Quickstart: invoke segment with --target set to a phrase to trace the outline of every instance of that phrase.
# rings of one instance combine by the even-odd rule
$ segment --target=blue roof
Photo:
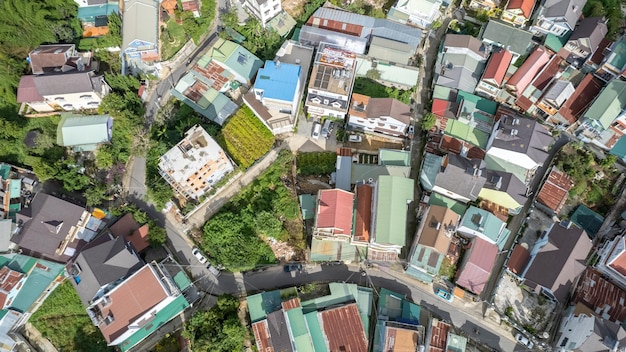
[[[301,66],[287,63],[281,63],[277,64],[273,61],[266,60],[264,67],[259,70],[257,76],[255,84],[255,89],[262,89],[264,98],[286,101],[293,101],[295,96],[300,75]]]
[[[585,206],[586,205],[580,204],[570,217],[570,220],[578,227],[582,229],[586,232],[589,237],[593,239],[598,232],[602,225],[604,221],[604,217]]]
[[[610,151],[610,154],[614,155],[623,161],[626,162],[626,137],[622,136],[613,147]]]

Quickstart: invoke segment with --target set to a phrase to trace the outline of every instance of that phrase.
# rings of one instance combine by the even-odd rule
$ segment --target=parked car
[[[520,333],[518,333],[515,337],[516,341],[521,344],[528,348],[528,349],[532,349],[534,345],[533,344],[528,338]]]
[[[317,139],[319,138],[321,131],[322,127],[320,123],[316,122],[315,122],[313,126],[312,134],[312,138]]]
[[[207,263],[207,259],[206,258],[200,251],[197,247],[194,247],[192,250],[192,254],[196,257],[201,264],[203,264]]]
[[[362,137],[359,135],[349,135],[349,139],[348,137],[349,142],[351,142],[358,143],[362,141]]]
[[[449,302],[453,301],[452,300],[452,294],[449,292],[441,288],[437,288],[436,292],[435,292],[437,296]]]
[[[415,126],[413,125],[409,125],[408,130],[408,138],[412,139],[414,137],[415,131]]]
[[[331,121],[327,119],[324,123],[324,124],[321,130],[321,137],[327,139],[329,138],[330,134],[330,129]]]
[[[302,269],[302,264],[288,264],[284,266],[284,272],[288,272],[287,273],[295,271],[301,271]]]

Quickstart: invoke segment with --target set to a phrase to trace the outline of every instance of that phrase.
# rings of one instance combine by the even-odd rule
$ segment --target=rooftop
[[[599,129],[607,130],[617,117],[621,115],[626,107],[626,81],[614,79],[597,95],[595,100],[584,114],[583,117],[584,120],[595,120],[599,125]]]
[[[418,234],[419,238],[418,243],[424,246],[435,248],[439,253],[446,254],[450,244],[451,234],[456,228],[460,220],[460,216],[450,209],[442,206],[435,205],[431,205],[422,219],[423,225],[421,233]]]
[[[626,308],[622,302],[626,302],[626,292],[603,277],[601,273],[591,268],[587,268],[580,277],[574,291],[572,300],[574,304],[581,303],[596,313],[601,318],[620,323],[626,319]]]
[[[365,118],[371,118],[375,119],[388,116],[405,124],[410,124],[411,118],[410,106],[392,98],[373,98],[357,93],[352,93],[351,105],[349,111],[350,116],[355,116]]]
[[[213,59],[221,63],[230,70],[242,77],[247,81],[251,81],[259,69],[263,66],[263,62],[249,51],[242,46],[233,42],[219,38],[209,50],[207,55]]]
[[[506,83],[507,88],[513,91],[515,95],[520,96],[539,72],[549,61],[551,56],[545,48],[541,47],[537,47],[530,55],[513,75]]]
[[[475,200],[479,194],[486,181],[486,169],[483,161],[476,159],[467,159],[459,155],[453,154],[449,154],[441,159],[439,163],[424,162],[422,172],[422,174],[431,172],[431,168],[434,174],[434,178],[432,184],[444,190],[449,191],[471,200]]]
[[[570,219],[575,225],[583,229],[593,239],[601,227],[604,221],[604,217],[597,213],[593,211],[581,203],[571,215]]]
[[[506,264],[508,269],[513,273],[517,275],[521,275],[526,267],[530,258],[530,253],[526,247],[518,242],[515,246]]]
[[[88,116],[72,115],[67,114],[63,116],[57,128],[57,144],[62,146],[79,148],[79,150],[92,151],[99,144],[110,142],[112,135],[112,126],[113,120],[110,115],[92,115]]]
[[[332,234],[337,235],[351,235],[352,231],[353,219],[354,195],[353,193],[337,189],[324,189],[319,191],[318,195],[316,223],[316,229],[321,232],[325,232],[324,229],[332,230]]]
[[[151,47],[158,46],[159,32],[159,2],[156,0],[129,0],[124,3],[122,41],[122,51],[127,50],[133,41],[139,41],[147,43]]]
[[[209,82],[212,84],[207,83],[195,73],[192,71],[182,77],[171,92],[171,94],[193,108],[194,110],[208,119],[220,125],[238,109],[237,105],[231,101],[228,97],[211,86],[217,81]]]
[[[408,209],[408,205],[413,201],[414,187],[414,182],[412,179],[393,176],[380,176],[377,184],[376,197],[376,212],[375,233],[374,242],[381,244],[389,244],[399,246],[404,246],[406,241],[406,222]]]
[[[604,85],[602,81],[590,73],[586,75],[579,85],[575,89],[574,93],[566,101],[559,110],[560,115],[571,124],[575,123],[583,114],[602,89]]]
[[[508,10],[512,10],[519,9],[526,18],[530,18],[535,2],[535,0],[513,0],[509,1],[505,9]]]
[[[368,339],[364,330],[356,303],[352,303],[338,307],[324,310],[318,313],[328,346],[330,351],[367,351],[368,347]]]
[[[354,236],[353,240],[356,241],[369,242],[372,211],[372,197],[374,188],[368,184],[363,184],[356,186],[355,197],[356,195],[356,209],[354,229]]]
[[[538,164],[542,164],[548,159],[548,149],[554,139],[547,129],[536,121],[523,117],[504,113],[499,120],[499,125],[490,148],[496,148],[526,155],[533,161]]]
[[[474,206],[470,206],[461,220],[460,227],[482,234],[492,242],[496,244],[500,250],[504,247],[511,232],[506,227],[506,222],[502,221],[495,215],[487,211]]]
[[[497,256],[498,251],[498,247],[494,244],[488,242],[479,237],[475,237],[472,243],[471,252],[465,254],[460,270],[457,273],[456,283],[460,286],[478,295],[481,294],[488,280]]]
[[[264,67],[258,71],[254,87],[255,91],[262,91],[261,95],[263,99],[271,99],[290,102],[297,98],[297,88],[300,77],[301,66],[277,61],[271,61],[267,60]]]
[[[29,53],[29,57],[28,58],[30,62],[31,68],[33,74],[42,74],[46,72],[53,72],[56,70],[60,70],[75,53],[75,44],[53,44],[51,45],[41,45]]]
[[[430,321],[431,326],[430,333],[431,331],[430,344],[428,352],[446,352],[447,339],[450,331],[453,327],[451,325],[438,319],[434,318]]]
[[[553,167],[537,196],[537,201],[551,210],[555,212],[555,214],[559,214],[569,196],[569,191],[574,185],[573,180],[565,173],[559,170],[555,167]]]
[[[579,45],[590,52],[594,52],[599,46],[602,40],[608,34],[608,28],[606,24],[606,19],[602,17],[585,17],[577,25],[568,41],[577,41]]]
[[[488,42],[506,49],[511,52],[517,55],[525,55],[527,52],[532,42],[532,33],[527,31],[501,22],[497,20],[491,19],[481,32],[479,36],[484,42]],[[518,3],[524,2],[530,3],[531,9],[534,2],[534,0],[517,0]],[[513,0],[508,3],[516,3],[516,0]]]
[[[488,190],[503,192],[507,194],[516,204],[499,204],[509,208],[514,209],[519,206],[525,204],[528,198],[526,195],[527,193],[527,187],[524,183],[511,173],[495,170],[487,170],[486,176],[487,180],[481,193],[487,189]],[[480,196],[484,198],[486,197]]]
[[[96,93],[100,94],[102,89],[102,76],[97,76],[91,71],[87,72],[72,72],[61,74],[54,74],[35,76],[27,75],[22,77],[18,88],[17,101],[26,103],[43,101],[45,96],[69,94],[90,93]]]
[[[322,43],[318,49],[310,78],[309,89],[319,90],[341,95],[348,95],[351,93],[354,80],[354,75],[356,68],[356,54],[339,48]]]
[[[570,28],[574,29],[578,20],[582,14],[582,10],[587,0],[543,0],[542,6],[546,10],[541,14],[547,18],[559,18],[563,17],[566,21]]]
[[[481,80],[492,80],[496,82],[496,84],[501,85],[503,82],[506,73],[511,63],[512,59],[512,54],[507,50],[500,50],[500,51],[493,53],[490,58],[483,75]]]

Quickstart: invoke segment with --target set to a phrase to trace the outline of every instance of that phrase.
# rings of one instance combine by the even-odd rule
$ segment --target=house
[[[377,82],[388,87],[407,90],[411,89],[417,84],[420,72],[418,66],[410,66],[415,64],[413,60],[410,65],[404,65],[391,62],[387,62],[367,56],[357,56],[357,68],[356,73],[358,77],[366,77],[370,76],[374,69],[379,76],[374,80]],[[397,51],[386,49],[383,52],[392,53]],[[370,45],[370,52],[372,47]]]
[[[17,96],[17,102],[25,104],[31,109],[40,113],[59,111],[89,110],[98,108],[104,97],[110,92],[110,88],[104,80],[103,76],[98,76],[93,72],[71,72],[63,74],[31,75],[22,76],[18,87]]]
[[[239,86],[250,87],[252,79],[263,64],[263,62],[239,44],[219,38],[209,50],[197,63],[176,85],[171,91],[172,95],[180,100],[208,119],[220,125],[237,110],[238,106],[231,100],[240,95]]]
[[[354,210],[355,214],[353,229],[353,234],[351,243],[356,246],[366,246],[369,244],[371,231],[372,207],[374,188],[371,184],[364,183],[355,187],[355,191],[356,205]]]
[[[498,247],[494,244],[485,240],[478,236],[472,239],[471,246],[467,249],[457,272],[455,281],[457,285],[476,295],[481,295],[490,276],[498,254]]]
[[[441,15],[440,8],[443,3],[441,0],[399,0],[395,5],[390,8],[386,18],[403,24],[415,26],[426,30],[430,29],[434,21],[438,19]]]
[[[512,62],[513,57],[510,51],[505,49],[492,53],[482,77],[474,92],[478,95],[489,97],[493,99],[497,96],[503,83],[507,71]]]
[[[583,115],[581,124],[577,131],[579,138],[585,142],[592,143],[605,150],[610,150],[623,135],[626,128],[626,116],[624,112],[626,108],[626,81],[614,79],[602,90],[591,105]]]
[[[424,157],[422,168],[420,175],[420,181],[424,190],[431,192],[435,192],[460,202],[465,203],[476,200],[486,181],[486,173],[484,161],[477,159],[468,159],[452,153],[442,157],[430,153],[426,153]]]
[[[243,7],[249,11],[252,15],[258,19],[260,24],[266,29],[268,22],[282,12],[282,6],[280,0],[247,0],[242,3]]]
[[[93,37],[99,37],[108,34],[109,30],[108,23],[108,17],[112,14],[119,14],[119,4],[116,2],[112,2],[108,3],[104,0],[104,4],[100,4],[89,6],[82,6],[78,8],[77,16],[83,28],[82,38]]]
[[[359,55],[366,54],[367,47],[370,47],[368,55],[376,59],[407,65],[409,60],[414,56],[421,41],[422,33],[419,29],[397,23],[387,19],[381,19],[327,7],[320,7],[310,17],[300,33],[300,43],[310,46],[317,47],[323,42],[355,53]],[[386,51],[380,47],[393,50],[393,52]]]
[[[615,156],[620,160],[625,163],[626,163],[626,139],[622,136],[615,144],[611,149],[609,152],[610,154]]]
[[[141,268],[145,264],[134,249],[127,243],[123,237],[115,237],[109,234],[105,234],[100,236],[85,246],[76,257],[71,260],[67,265],[67,273],[71,276],[72,280],[70,280],[82,302],[85,306],[89,306],[94,298],[99,296],[117,283],[118,280],[123,280]]]
[[[526,22],[530,20],[533,9],[535,4],[535,0],[509,0],[507,4],[502,12],[501,19],[513,25],[522,27],[525,26]]]
[[[469,4],[469,8],[475,10],[491,11],[499,7],[500,5],[500,1],[498,0],[471,0]]]
[[[349,109],[349,103],[354,83],[356,66],[356,54],[328,44],[321,43],[317,51],[316,57],[314,62],[308,87],[305,105],[308,113],[314,116],[328,116],[332,118],[344,119]]]
[[[15,219],[15,214],[22,209],[23,197],[22,199],[23,189],[23,183],[22,181],[23,175],[19,173],[15,167],[5,163],[0,163],[0,219]],[[0,220],[0,251],[9,251],[9,240],[15,226],[11,225],[11,220],[5,222]]]
[[[574,212],[570,216],[570,221],[575,225],[580,228],[584,230],[591,239],[595,238],[595,237],[602,226],[604,222],[605,218],[601,215],[585,206],[584,204],[579,204]]]
[[[574,86],[570,81],[566,80],[556,79],[550,87],[546,89],[545,93],[541,99],[536,104],[536,106],[539,110],[540,114],[545,114],[548,118],[556,114],[569,98],[574,94],[575,90]]]
[[[428,352],[442,352],[447,351],[447,340],[451,330],[452,330],[452,325],[445,322],[436,318],[432,317],[430,320],[430,330],[429,328],[430,335]]]
[[[521,275],[524,271],[530,259],[530,253],[528,249],[528,244],[524,243],[517,243],[514,247],[506,263],[506,267],[509,272],[517,276]]]
[[[73,70],[84,71],[86,63],[82,62],[82,57],[78,56],[74,44],[54,44],[50,45],[41,45],[29,53],[27,61],[30,63],[31,71],[33,75],[39,75],[49,73],[57,73],[71,71]]]
[[[80,152],[95,151],[100,144],[111,142],[113,118],[109,115],[90,115],[86,116],[65,114],[62,118],[57,128],[57,144],[61,146],[70,147],[76,152]]]
[[[364,160],[364,162],[352,162],[352,153],[341,158],[341,162],[346,164],[344,168],[349,170],[349,175],[338,176],[344,172],[338,169],[337,180],[344,177],[347,179],[344,183],[354,185],[370,183],[371,184],[377,181],[379,177],[384,175],[404,177],[409,178],[411,167],[410,152],[408,151],[380,148],[378,152],[378,164],[371,164]]]
[[[274,61],[266,61],[265,67],[258,71],[254,86],[243,98],[244,102],[255,114],[275,135],[289,132],[293,129],[300,105],[313,54],[313,48],[302,46],[293,41],[289,40],[284,42]]]
[[[569,307],[565,312],[555,338],[554,349],[557,351],[583,351],[587,352],[614,351],[618,351],[622,349],[626,346],[626,332],[620,323],[611,322],[605,319],[595,316],[591,310],[580,303]]]
[[[127,213],[114,223],[109,229],[110,234],[116,237],[121,237],[132,247],[135,252],[140,253],[150,246],[149,237],[149,225],[147,224],[141,225],[137,223],[131,213]]]
[[[95,298],[87,308],[87,312],[93,324],[100,329],[108,346],[116,346],[122,351],[127,351],[149,336],[162,326],[182,313],[189,307],[190,303],[181,292],[191,286],[191,283],[182,270],[176,276],[183,275],[178,280],[174,280],[163,264],[152,262],[147,264],[124,280]]]
[[[19,292],[23,285],[27,277],[22,273],[13,270],[6,266],[3,266],[0,270],[0,310],[2,310],[9,307]]]
[[[594,74],[599,78],[605,82],[610,82],[613,78],[621,76],[625,68],[626,70],[626,36],[623,35],[603,51],[604,57],[597,70]]]
[[[577,279],[586,267],[586,259],[592,247],[592,243],[584,230],[574,227],[565,227],[559,224],[553,224],[547,233],[538,240],[531,251],[531,257],[529,263],[521,276],[525,280],[525,284],[536,291],[562,304],[566,302]]]
[[[509,172],[526,184],[532,180],[539,167],[543,166],[548,157],[548,152],[554,140],[549,131],[535,120],[520,117],[500,107],[496,115],[499,119],[495,126],[488,145],[485,160],[488,169],[493,170]]]
[[[348,125],[359,131],[380,133],[396,137],[405,137],[411,120],[411,110],[409,106],[393,98],[373,98],[361,94],[353,93],[348,113],[349,117]]]
[[[626,234],[623,233],[615,237],[614,239],[608,240],[598,247],[597,254],[599,258],[594,268],[623,290],[626,290]]]
[[[492,213],[483,209],[478,208],[474,206],[470,206],[463,216],[457,229],[457,233],[465,237],[470,238],[478,237],[487,242],[497,245],[498,250],[503,250],[511,233],[509,229],[506,228],[507,224]]]
[[[526,185],[514,175],[508,172],[493,170],[487,170],[486,177],[486,181],[482,189],[479,194],[479,198],[483,199],[482,204],[488,208],[494,207],[499,209],[501,214],[514,215],[519,214],[528,199],[528,189]]]
[[[412,179],[394,176],[379,176],[378,180],[375,186],[372,212],[373,216],[370,237],[370,244],[368,250],[368,259],[375,261],[394,261],[406,245],[406,224],[408,213],[408,207],[413,200],[414,192],[414,182]]]
[[[186,198],[198,199],[204,195],[220,180],[235,169],[232,162],[215,140],[200,126],[196,125],[186,132],[183,140],[176,145],[160,158],[158,166],[160,175],[170,184],[176,193]]]
[[[565,47],[573,56],[582,60],[586,59],[595,52],[608,32],[607,22],[605,18],[601,17],[587,17],[580,21],[580,23],[576,26]]]
[[[437,148],[443,152],[458,154],[468,158],[477,159],[484,159],[485,151],[494,123],[493,116],[497,109],[497,104],[492,101],[464,91],[436,85],[433,92],[432,112],[437,118],[435,125],[435,132],[441,135]],[[431,133],[433,141],[437,138]]]
[[[538,208],[550,215],[559,215],[569,196],[569,192],[574,185],[574,183],[571,177],[565,173],[557,169],[554,165],[536,197],[536,204]]]
[[[12,310],[0,310],[1,314],[0,321],[0,352],[10,352],[16,350],[17,343],[10,334],[14,328],[18,326],[18,322],[23,318],[23,314]]]
[[[367,351],[368,339],[373,291],[368,288],[358,286],[354,284],[338,283],[331,283],[327,285],[331,294],[302,302],[299,297],[291,298],[285,298],[294,288],[282,290],[277,290],[251,295],[246,298],[257,349],[261,351],[338,351],[344,349],[348,351]]]
[[[583,8],[588,0],[543,0],[541,4],[535,13],[535,24],[529,29],[537,35],[545,35],[551,33],[559,37],[562,37],[575,29],[576,24],[581,16]]]
[[[590,73],[586,75],[571,95],[559,109],[557,113],[549,118],[548,121],[553,123],[560,124],[564,126],[569,126],[575,124],[583,114],[603,88],[604,82]]]
[[[19,230],[12,236],[11,241],[19,246],[22,253],[38,258],[50,260],[61,263],[65,263],[79,251],[85,244],[93,239],[100,224],[88,211],[81,207],[39,191],[33,198],[29,207],[23,209],[15,215]]]
[[[417,279],[428,283],[432,282],[434,276],[438,275],[442,263],[448,252],[453,237],[460,219],[460,216],[450,209],[442,206],[432,205],[428,207],[419,224],[414,241],[409,256],[409,262],[405,269],[407,274]]]
[[[433,85],[439,85],[468,92],[474,92],[485,66],[487,60],[488,54],[484,45],[477,39],[468,35],[447,34],[441,49],[438,55],[435,67]]]
[[[318,192],[315,223],[313,230],[314,236],[322,238],[326,237],[333,238],[339,238],[350,239],[352,234],[354,205],[354,194],[340,189],[323,189]]]
[[[599,318],[607,320],[611,322],[621,324],[626,318],[626,306],[622,303],[626,301],[626,292],[606,278],[599,272],[591,268],[587,268],[579,278],[571,300],[573,305],[582,304],[590,310]]]
[[[129,0],[124,2],[122,20],[122,74],[130,74],[134,75],[147,74],[151,74],[158,75],[157,66],[153,65],[160,60],[159,43],[159,2],[156,0]]]
[[[533,42],[532,39],[532,33],[522,29],[513,27],[505,23],[500,22],[496,20],[489,20],[485,26],[481,30],[479,37],[482,42],[487,46],[496,47],[509,51],[512,56],[511,63],[515,62],[520,56],[526,55],[529,51]],[[515,2],[521,2],[523,1],[512,0],[508,3]],[[529,0],[523,0],[524,2],[528,2]],[[533,0],[530,0],[532,4]]]
[[[376,326],[372,343],[372,352],[403,351],[418,351],[420,347],[425,344],[425,331],[424,326],[420,325],[421,307],[407,300],[406,296],[400,294],[389,290],[383,287],[380,291],[377,307],[377,313]]]
[[[193,13],[194,17],[200,17],[200,8],[202,3],[198,0],[181,0],[182,10],[185,11],[189,11]]]
[[[505,88],[518,98],[525,90],[531,82],[540,71],[550,60],[551,56],[547,49],[540,47],[536,47],[520,67],[505,84]]]

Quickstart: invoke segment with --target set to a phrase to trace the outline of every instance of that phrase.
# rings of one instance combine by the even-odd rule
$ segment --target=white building
[[[245,0],[242,4],[249,12],[257,18],[264,28],[265,28],[268,22],[282,11],[282,6],[280,0]]]
[[[535,24],[529,29],[534,33],[538,35],[543,35],[551,33],[557,36],[562,36],[574,30],[579,18],[581,17],[583,8],[588,0],[544,0],[536,12]]]
[[[353,93],[349,113],[349,125],[358,130],[368,132],[375,132],[398,137],[402,137],[406,136],[408,126],[411,120],[411,114],[409,106],[395,99],[389,98],[372,98],[361,94]]]
[[[612,240],[605,242],[599,249],[597,253],[599,257],[596,267],[597,270],[608,277],[615,284],[626,290],[626,234],[619,235]]]
[[[357,59],[356,54],[325,43],[321,43],[318,49],[310,78],[305,105],[309,114],[317,117],[326,116],[344,119],[347,113],[354,83]]]
[[[17,102],[26,104],[32,109],[38,112],[69,111],[87,109],[97,109],[102,101],[102,98],[110,92],[110,88],[104,80],[103,76],[97,76],[91,71],[89,72],[74,72],[62,74],[39,75],[37,76],[32,75],[22,76],[18,87],[17,98]]]
[[[413,25],[421,28],[428,29],[431,27],[433,22],[441,15],[440,8],[442,5],[442,0],[399,0],[389,11],[387,18],[400,23]]]
[[[161,157],[158,165],[160,174],[172,187],[178,193],[187,198],[198,199],[211,189],[215,183],[234,170],[234,165],[222,149],[201,126],[196,125],[185,133],[185,138]]]

